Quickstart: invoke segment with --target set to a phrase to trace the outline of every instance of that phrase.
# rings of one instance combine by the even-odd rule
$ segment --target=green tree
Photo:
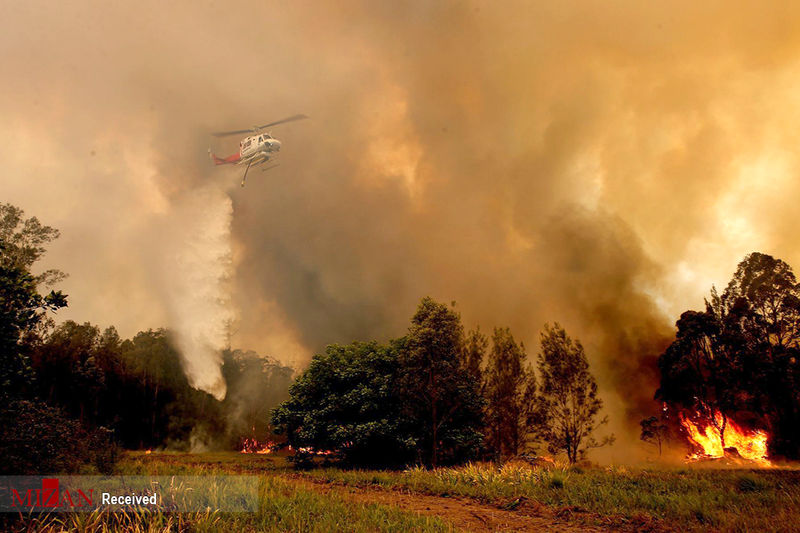
[[[31,361],[31,354],[40,344],[51,323],[46,314],[66,306],[66,296],[58,290],[42,296],[39,292],[38,285],[53,283],[63,278],[63,274],[53,269],[36,276],[30,270],[45,251],[45,245],[59,236],[56,230],[40,224],[36,218],[23,219],[23,211],[9,204],[0,205],[0,400],[3,404],[0,414],[0,455],[3,459],[0,474],[20,474],[74,472],[91,462],[102,471],[108,471],[114,460],[114,446],[107,431],[86,429],[79,421],[70,419],[59,409],[35,397],[36,376]]]
[[[481,385],[481,392],[483,392],[484,384],[484,371],[483,367],[489,343],[488,338],[481,332],[479,326],[466,335],[461,355],[461,364],[466,370],[474,381]]]
[[[492,340],[492,349],[489,356],[485,393],[487,402],[488,447],[494,456],[504,458],[513,457],[524,451],[529,435],[534,428],[534,421],[536,386],[536,377],[532,368],[526,364],[527,355],[523,344],[516,342],[508,328],[495,328]]]
[[[88,323],[78,324],[73,321],[66,321],[57,327],[49,334],[40,347],[33,352],[33,365],[36,371],[39,383],[39,395],[49,403],[60,406],[82,423],[89,421],[97,424],[101,398],[105,391],[105,375],[97,360],[101,344],[101,335],[98,328]]]
[[[140,332],[130,340],[124,341],[121,346],[121,357],[124,367],[124,380],[131,393],[129,401],[135,397],[135,403],[129,411],[120,428],[128,445],[134,447],[153,447],[167,444],[177,448],[189,447],[193,436],[203,436],[202,440],[208,443],[224,433],[224,422],[222,418],[222,405],[211,396],[190,386],[182,367],[180,355],[174,346],[168,331],[160,329]]]
[[[42,225],[36,217],[24,218],[24,212],[19,208],[10,204],[0,204],[0,242],[2,246],[2,256],[0,260],[0,265],[9,268],[15,268],[28,273],[36,261],[40,259],[46,251],[46,245],[58,238],[60,234],[57,230],[49,226]],[[59,270],[51,269],[33,277],[35,283],[50,286],[64,279],[66,275]]]
[[[597,427],[607,423],[607,418],[596,421],[603,404],[598,395],[596,381],[589,371],[589,366],[581,343],[570,338],[562,327],[557,323],[552,327],[546,325],[541,337],[541,351],[538,358],[538,366],[541,379],[540,391],[537,397],[537,434],[546,443],[551,453],[565,452],[570,463],[575,463],[589,449],[613,443],[613,434],[598,441],[592,436]]]
[[[426,297],[421,302],[414,316],[401,353],[401,377],[399,381],[399,392],[404,408],[404,414],[420,454],[420,460],[435,467],[441,463],[456,462],[475,457],[482,445],[483,409],[483,400],[480,395],[480,385],[462,363],[464,336],[459,314],[445,305]]]
[[[38,343],[48,324],[46,313],[66,306],[66,296],[59,291],[52,291],[46,295],[41,295],[36,287],[39,283],[58,280],[61,275],[54,270],[34,277],[30,269],[45,251],[44,245],[59,236],[56,230],[40,224],[36,218],[23,219],[23,211],[9,204],[0,205],[0,398],[30,392],[33,376],[30,364],[30,354],[32,347]]]
[[[78,324],[72,321],[66,321],[54,329],[33,352],[32,363],[37,377],[38,395],[51,405],[56,406],[88,428],[106,427],[112,429],[117,440],[127,448],[170,446],[175,449],[187,449],[195,442],[210,446],[223,445],[226,425],[222,405],[211,396],[190,386],[183,372],[179,354],[171,344],[168,332],[161,330],[140,332],[130,340],[121,341],[115,329],[109,328],[102,332],[90,323]]]
[[[309,459],[314,451],[333,451],[339,459],[351,464],[379,466],[404,464],[413,454],[413,443],[408,437],[402,424],[399,401],[394,393],[398,370],[397,346],[384,346],[374,342],[356,343],[344,346],[336,345],[328,346],[325,353],[314,356],[309,367],[301,374],[289,390],[290,398],[273,411],[272,420],[277,433],[286,435],[290,445],[299,450],[298,457],[300,461]]]
[[[96,470],[103,473],[110,473],[117,455],[117,448],[109,432],[103,429],[89,430],[74,419],[68,417],[63,411],[44,402],[18,399],[11,401],[0,410],[0,458],[0,475],[24,475],[85,472],[89,464],[89,471]]]

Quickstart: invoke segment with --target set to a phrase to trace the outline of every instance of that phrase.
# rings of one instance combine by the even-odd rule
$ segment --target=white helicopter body
[[[249,168],[253,165],[263,164],[271,160],[281,150],[281,142],[267,133],[260,131],[264,128],[283,123],[308,118],[304,115],[297,115],[275,122],[245,130],[239,130],[213,133],[213,135],[219,137],[250,132],[255,134],[242,139],[239,144],[239,151],[227,157],[217,157],[209,148],[209,154],[213,162],[217,165],[240,165],[245,164],[247,165],[242,181],[243,187]],[[267,170],[275,167],[267,167],[262,170]]]

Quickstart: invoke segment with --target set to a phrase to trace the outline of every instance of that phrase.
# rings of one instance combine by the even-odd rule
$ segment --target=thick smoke
[[[744,254],[756,249],[800,265],[795,233],[799,221],[796,143],[800,5],[757,5],[745,2],[600,3],[596,2],[349,2],[250,3],[237,6],[180,3],[126,6],[24,2],[3,6],[0,146],[5,166],[1,196],[63,231],[48,260],[71,274],[69,317],[119,325],[124,334],[167,324],[191,324],[186,339],[209,333],[199,344],[216,348],[221,327],[235,309],[232,343],[300,364],[327,343],[401,335],[422,295],[457,301],[467,325],[509,326],[535,356],[542,324],[558,320],[586,345],[619,438],[609,458],[629,458],[638,416],[653,408],[654,359],[673,335],[672,324],[682,310],[699,307],[712,282],[722,286]],[[276,128],[272,133],[284,142],[280,168],[252,174],[243,190],[238,170],[210,168],[204,157],[209,131],[245,127],[301,112],[313,119]],[[232,204],[231,241],[222,242],[229,206],[212,192],[205,207],[191,200],[211,183],[226,183]],[[163,263],[190,250],[201,267],[173,282]],[[201,365],[213,390],[215,357],[199,358],[184,347],[189,365]],[[209,284],[188,300],[181,301],[194,274]],[[236,139],[212,146],[222,152],[236,150]],[[176,238],[173,256],[163,254],[167,236]]]

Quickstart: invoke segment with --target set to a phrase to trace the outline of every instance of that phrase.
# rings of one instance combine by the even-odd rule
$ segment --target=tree
[[[171,344],[168,332],[161,330],[140,332],[131,340],[121,341],[115,329],[109,328],[102,332],[90,323],[79,324],[67,320],[46,336],[32,352],[32,365],[37,378],[36,390],[40,398],[78,421],[87,428],[110,428],[120,443],[129,448],[169,446],[175,449],[187,449],[199,435],[205,443],[222,442],[226,424],[222,405],[211,396],[190,386],[182,368],[179,354]]]
[[[516,342],[508,328],[495,328],[492,340],[492,349],[489,356],[485,392],[487,403],[488,446],[493,456],[506,458],[515,456],[524,450],[529,434],[533,430],[536,387],[536,377],[532,368],[525,364],[527,357],[523,344]]]
[[[446,462],[457,462],[475,456],[480,448],[482,439],[481,429],[483,425],[483,400],[479,393],[479,384],[462,363],[463,345],[463,329],[459,314],[446,306],[426,297],[421,302],[414,316],[401,353],[401,377],[399,381],[399,392],[404,408],[404,414],[411,429],[422,462],[434,466]]]
[[[796,458],[800,457],[800,343],[800,286],[790,265],[781,260],[765,254],[755,252],[748,255],[740,262],[732,279],[720,297],[712,289],[712,299],[708,306],[723,324],[729,350],[737,355],[736,375],[731,379],[736,382],[737,411],[736,416],[750,426],[766,427],[771,434],[770,447],[772,454]]]
[[[125,404],[126,412],[118,427],[124,442],[130,447],[152,447],[166,445],[181,448],[190,446],[192,435],[202,434],[206,441],[225,432],[221,404],[210,395],[190,386],[181,363],[181,359],[168,331],[161,329],[140,332],[130,340],[121,343],[122,377],[123,387],[129,391]]]
[[[413,445],[401,421],[399,400],[395,394],[395,381],[399,375],[397,345],[385,346],[375,342],[355,343],[344,346],[336,345],[328,346],[324,354],[314,355],[310,365],[289,389],[290,398],[273,411],[272,420],[277,433],[286,434],[289,444],[299,451],[299,461],[308,460],[315,451],[331,451],[340,459],[350,464],[377,466],[395,466],[404,464],[413,454]]]
[[[657,448],[660,457],[662,453],[662,445],[667,438],[668,426],[656,416],[651,416],[640,421],[641,430],[640,439],[643,441],[653,445]]]
[[[20,269],[0,266],[0,399],[12,395],[19,394],[30,388],[33,378],[27,347],[41,319],[42,301],[36,290],[32,277]]]
[[[104,371],[98,364],[97,357],[101,344],[101,336],[99,328],[88,323],[78,324],[73,321],[66,321],[55,329],[33,353],[33,365],[38,377],[40,396],[53,405],[59,405],[70,415],[78,418],[81,423],[89,421],[97,424],[101,400],[106,388]]]
[[[117,455],[117,449],[109,432],[103,429],[89,430],[74,419],[69,418],[63,411],[44,402],[18,399],[11,401],[0,410],[0,457],[4,458],[0,463],[0,475],[24,475],[86,472],[86,466],[90,465],[99,472],[110,473]]]
[[[462,327],[459,315],[444,305],[425,297],[414,316],[408,335],[385,346],[374,342],[328,347],[325,353],[314,357],[309,367],[289,389],[290,398],[273,411],[272,419],[276,432],[285,433],[292,447],[314,450],[330,450],[347,463],[392,466],[405,464],[416,456],[419,461],[432,465],[462,461],[476,456],[480,449],[483,401],[479,393],[479,384],[466,366]]]
[[[57,230],[49,226],[42,225],[36,217],[25,219],[23,210],[10,204],[0,204],[0,244],[2,244],[2,258],[0,258],[0,265],[7,268],[15,268],[29,273],[35,262],[41,258],[46,251],[46,245],[58,238],[60,234]],[[34,277],[34,283],[50,286],[64,279],[66,275],[61,271],[53,269],[44,272]]]
[[[245,439],[255,439],[259,441],[269,438],[273,428],[270,423],[271,411],[289,398],[289,390],[294,373],[293,369],[268,356],[263,356],[253,351],[233,350],[224,350],[222,372],[225,381],[227,393],[222,403],[225,414],[226,430],[229,445],[240,449]]]
[[[484,375],[483,366],[489,342],[486,336],[482,334],[478,326],[476,329],[469,332],[466,336],[461,354],[461,365],[469,374],[475,382],[481,384],[481,392],[483,392],[484,380]]]
[[[750,349],[766,348],[771,350],[797,346],[800,341],[800,287],[791,267],[783,261],[761,253],[755,252],[748,255],[740,262],[732,279],[720,297],[713,287],[711,302],[707,302],[707,307],[718,319],[725,320],[731,329],[738,329],[744,336],[738,340],[743,340]]]
[[[602,400],[598,397],[596,381],[589,371],[589,366],[581,343],[570,338],[557,322],[552,328],[547,324],[541,336],[541,351],[538,358],[538,366],[541,379],[541,384],[537,400],[537,431],[540,438],[546,442],[551,453],[565,452],[570,463],[574,463],[585,454],[586,450],[613,443],[613,434],[598,441],[594,438],[593,434],[597,427],[607,423],[607,418],[597,421],[597,416],[603,405]]]
[[[779,259],[758,252],[747,255],[739,264],[733,277],[721,295],[712,287],[705,312],[687,311],[679,318],[676,339],[659,359],[661,382],[657,397],[670,405],[692,410],[719,431],[724,449],[724,431],[731,416],[747,427],[767,428],[770,434],[770,453],[794,458],[800,455],[800,287],[790,266]]]
[[[724,435],[727,426],[729,413],[737,409],[737,380],[735,347],[726,342],[721,323],[712,312],[688,311],[682,314],[676,325],[678,330],[675,340],[659,358],[659,367],[661,371],[661,385],[656,395],[657,399],[690,412],[692,417],[698,417],[715,427],[719,433],[722,447],[725,447]]]
[[[45,250],[44,245],[59,236],[56,230],[40,224],[36,218],[23,220],[23,211],[9,204],[0,205],[0,396],[18,395],[30,390],[33,377],[29,360],[31,348],[38,342],[48,324],[46,313],[66,306],[66,296],[59,291],[52,291],[46,295],[40,295],[36,287],[39,283],[58,280],[60,275],[51,270],[35,277],[30,270],[35,261],[39,259]]]
[[[57,237],[58,231],[40,224],[36,218],[23,219],[23,211],[9,204],[0,205],[0,400],[3,404],[0,414],[0,454],[3,458],[0,473],[9,474],[52,473],[59,471],[74,472],[92,461],[99,470],[107,472],[113,463],[115,454],[108,432],[102,429],[89,430],[78,421],[70,419],[59,409],[35,397],[36,376],[31,361],[31,354],[40,344],[51,323],[45,313],[67,306],[66,297],[63,293],[51,290],[48,295],[38,293],[38,285],[50,284],[63,278],[63,274],[54,270],[35,276],[30,269],[45,251],[45,245]]]

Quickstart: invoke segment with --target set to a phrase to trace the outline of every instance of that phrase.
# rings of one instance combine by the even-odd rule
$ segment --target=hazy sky
[[[618,433],[654,391],[652,362],[663,347],[681,310],[699,308],[712,283],[724,287],[744,254],[758,249],[800,266],[797,166],[800,116],[800,4],[793,2],[327,2],[135,2],[122,7],[103,2],[0,2],[0,52],[4,69],[0,86],[0,197],[62,231],[43,265],[68,271],[69,308],[58,317],[115,326],[126,336],[148,327],[176,328],[196,385],[221,394],[215,348],[226,344],[229,323],[233,344],[299,364],[329,343],[402,336],[421,296],[456,303],[468,327],[510,326],[534,358],[543,323],[557,320],[585,344]],[[312,119],[276,127],[272,133],[284,142],[278,169],[250,174],[246,189],[239,188],[241,168],[213,168],[205,151],[210,146],[225,156],[237,149],[237,139],[217,140],[207,133],[273,121],[300,112]]]

